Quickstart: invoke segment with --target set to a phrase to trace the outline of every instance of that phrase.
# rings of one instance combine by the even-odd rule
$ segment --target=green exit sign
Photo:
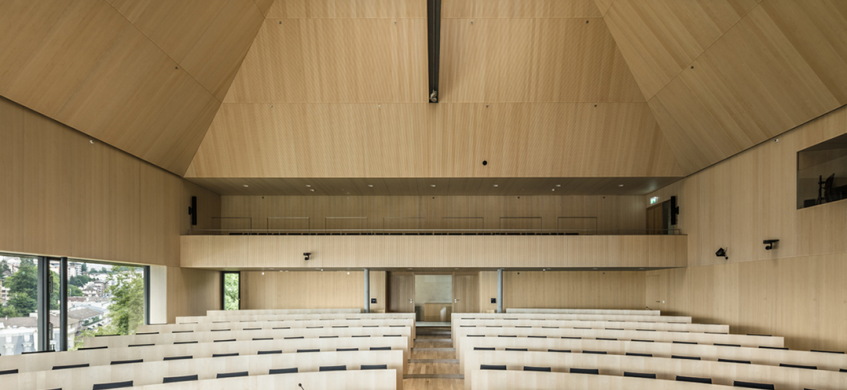
[[[650,198],[650,203],[651,205],[654,204],[658,203],[659,199],[659,197],[654,197]]]

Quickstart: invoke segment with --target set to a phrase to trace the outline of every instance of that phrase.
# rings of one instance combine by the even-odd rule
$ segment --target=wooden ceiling
[[[671,184],[681,178],[667,177],[658,178],[638,177],[622,177],[620,178],[192,178],[188,180],[222,195],[333,195],[337,196],[350,195],[415,196],[423,195],[442,196],[479,195],[644,195]]]
[[[0,94],[23,105],[136,156],[180,175],[184,173],[201,142],[264,18],[261,8],[269,9],[270,1],[236,0],[78,0],[32,1],[0,0]]]
[[[338,2],[304,0],[275,1],[186,176],[193,178],[305,178],[378,177],[390,178],[543,177],[680,177],[682,173],[598,9],[591,0],[452,0],[443,2],[440,103],[427,103],[425,0]]]
[[[596,0],[599,6],[608,5],[605,18],[668,143],[686,174],[699,170],[793,128],[847,103],[847,2],[838,0]]]

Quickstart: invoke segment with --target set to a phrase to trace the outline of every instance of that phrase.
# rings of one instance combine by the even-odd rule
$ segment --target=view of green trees
[[[82,347],[84,337],[92,337],[96,335],[115,334],[127,335],[135,333],[139,325],[143,324],[144,308],[144,294],[143,273],[140,268],[120,267],[112,267],[107,278],[109,286],[106,290],[106,294],[112,297],[107,316],[111,321],[109,325],[99,328],[95,331],[89,330],[83,331],[75,340],[75,344],[71,350],[75,350]]]
[[[224,310],[239,310],[239,273],[224,273],[224,289],[225,293],[224,306]]]
[[[0,316],[5,317],[26,317],[35,312],[37,308],[37,266],[33,259],[22,259],[21,265],[16,273],[3,280],[3,286],[9,288],[9,301],[0,308]],[[53,281],[53,287],[50,299],[51,305],[51,310],[57,310],[59,307],[58,299],[59,295],[59,275],[51,270],[51,274]],[[77,286],[71,285],[68,292],[69,296],[83,296],[81,289]],[[8,271],[8,266],[4,260],[0,269],[0,271],[4,265]]]

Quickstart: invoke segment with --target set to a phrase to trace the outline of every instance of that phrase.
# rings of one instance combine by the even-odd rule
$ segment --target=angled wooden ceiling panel
[[[328,102],[426,102],[426,19],[396,19],[376,18],[352,19],[348,18],[276,19],[268,18],[255,41],[256,50],[250,52],[244,62],[225,102],[275,103]]]
[[[442,2],[442,18],[575,18],[600,18],[602,15],[592,0],[451,0]]]
[[[474,19],[446,19],[442,21],[441,94],[443,102],[634,102],[644,101],[643,96],[603,19],[564,18],[513,19],[497,18],[478,18]]]
[[[457,0],[444,3],[442,34],[442,96],[439,105],[427,104],[425,1],[370,1],[299,0],[274,3],[186,176],[199,178],[410,177],[678,177],[682,173],[593,0]]]
[[[753,8],[761,0],[616,0],[607,2],[605,19],[635,78],[647,99],[651,98]]]
[[[262,15],[253,0],[176,2],[157,0],[126,2],[121,0],[33,1],[0,0],[0,94],[19,103],[134,155],[180,175],[184,173],[212,120],[223,96],[263,19]]]
[[[267,16],[273,4],[274,4],[274,0],[254,0],[254,2],[259,9],[262,13],[263,15]]]
[[[187,175],[191,177],[561,177],[681,176],[681,172],[645,103],[590,104],[584,103],[490,103],[438,103],[399,104],[255,104],[224,104],[201,146]]]
[[[678,28],[681,20],[670,13],[658,15],[647,7],[658,3],[616,0],[606,16],[628,62],[647,96],[654,93],[648,102],[670,146],[686,173],[691,173],[744,150],[847,103],[847,2],[831,0],[763,0],[732,25],[698,54],[666,50],[680,36],[686,37]],[[700,13],[703,23],[685,22],[687,26],[703,26],[713,32],[702,36],[715,36],[721,29],[704,22],[716,20],[705,13]],[[667,69],[662,77],[647,74],[651,63],[656,64],[652,69]],[[636,33],[638,26],[650,25],[651,36]],[[744,3],[730,4],[735,11],[747,9]],[[665,59],[673,56],[681,59],[674,65]],[[674,3],[693,5],[694,1]],[[673,69],[682,69],[674,76]]]
[[[600,13],[604,15],[608,12],[608,10],[614,2],[616,0],[594,0],[598,9],[599,9]]]
[[[108,0],[121,14],[180,65],[219,100],[223,99],[239,67],[264,19],[263,14],[252,0]]]

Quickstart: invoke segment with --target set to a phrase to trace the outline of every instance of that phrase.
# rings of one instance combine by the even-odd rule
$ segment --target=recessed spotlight
[[[323,269],[319,270],[322,272],[325,270]]]
[[[554,192],[557,190],[555,188],[551,190]]]
[[[263,275],[266,273],[262,272],[262,276]]]
[[[598,270],[598,268],[593,268],[593,270]]]
[[[624,187],[624,184],[619,184],[618,187]]]
[[[500,187],[496,184],[494,184],[493,187]]]
[[[557,189],[559,187],[561,187],[561,184],[556,184]]]
[[[246,184],[244,184],[244,185],[242,186],[246,188],[250,186]]]
[[[373,185],[371,184],[369,184],[368,187],[373,188]]]
[[[409,268],[407,269],[412,270],[414,268]]]
[[[94,140],[93,139],[89,141],[91,145],[92,144],[93,145],[94,144]]]
[[[311,187],[311,185],[307,185],[309,184],[305,185],[307,188],[310,187]]]
[[[310,189],[311,192],[314,192],[316,190],[314,189]]]
[[[434,184],[429,185],[433,188],[434,188],[437,186]]]
[[[348,271],[347,274],[348,275],[351,273]]]

